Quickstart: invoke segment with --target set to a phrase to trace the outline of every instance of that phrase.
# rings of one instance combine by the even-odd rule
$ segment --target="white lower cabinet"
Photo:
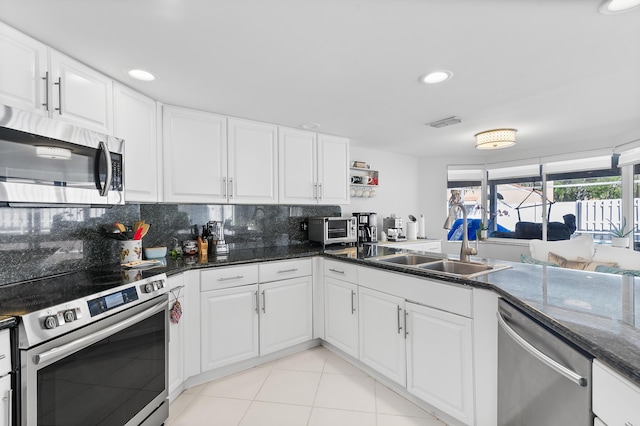
[[[367,288],[359,287],[359,331],[360,360],[377,371],[403,386],[406,385],[405,339],[404,326],[404,299]]]
[[[473,424],[472,319],[408,302],[406,306],[407,358],[407,390],[421,399],[462,421],[466,424]]]
[[[281,350],[313,339],[311,258],[294,261],[271,262],[224,268],[212,268],[201,272],[201,289],[200,314],[201,318],[200,365],[203,372]],[[278,279],[274,277],[287,277],[287,279]],[[262,280],[271,282],[257,282]]]
[[[312,319],[312,278],[308,276],[263,284],[260,284],[260,354],[262,355],[274,352],[310,340],[313,334]]]
[[[0,396],[1,400],[0,409],[0,426],[12,426],[12,413],[11,408],[12,400],[11,377],[8,373],[7,375],[0,377]]]
[[[258,336],[258,319],[257,306],[258,284],[205,292],[201,294],[201,328],[202,332],[201,351],[201,370],[205,371],[254,357],[259,355]]]
[[[593,395],[593,411],[599,419],[601,423],[596,423],[610,426],[623,425],[640,425],[640,388],[597,359],[593,361],[593,385],[592,389]]]
[[[325,276],[324,281],[324,296],[325,302],[324,306],[325,312],[324,318],[325,326],[324,330],[325,336],[325,340],[346,353],[356,358],[358,357],[358,333],[359,329],[358,324],[358,285]]]
[[[169,394],[171,394],[180,388],[185,379],[184,369],[185,327],[185,317],[181,316],[178,323],[169,321],[168,368],[168,386]],[[176,301],[179,301],[184,311],[185,307],[185,294],[183,282],[183,274],[179,274],[168,278],[168,284],[171,291],[169,294],[169,310],[173,307]],[[188,314],[188,308],[185,312]]]

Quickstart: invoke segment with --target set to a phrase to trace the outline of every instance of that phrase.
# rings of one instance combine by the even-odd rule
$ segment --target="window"
[[[484,169],[480,166],[448,166],[447,211],[452,215],[455,220],[451,229],[448,234],[448,240],[462,240],[462,230],[463,214],[458,208],[451,212],[451,207],[455,202],[463,205],[466,211],[468,220],[468,233],[469,239],[475,239],[477,230],[483,220],[483,208],[482,185],[484,178]]]
[[[634,250],[640,251],[640,183],[640,164],[636,164],[634,167],[633,180],[633,218],[630,222],[631,226],[635,226],[635,231],[632,238]]]

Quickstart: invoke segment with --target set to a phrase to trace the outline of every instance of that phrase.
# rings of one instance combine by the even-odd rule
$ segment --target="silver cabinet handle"
[[[6,354],[0,354],[0,360],[1,360],[5,358],[6,358]]]
[[[104,157],[106,168],[106,174],[104,184],[100,181],[99,170],[97,166],[95,171],[96,175],[95,178],[97,184],[100,185],[99,192],[100,196],[106,196],[110,188],[112,179],[112,172],[113,174],[111,155],[106,143],[104,141],[100,141],[97,156],[103,155]]]
[[[632,426],[634,425],[630,422],[625,422],[624,426]]]
[[[298,268],[291,268],[293,269],[280,270],[276,273],[289,273],[298,271]]]
[[[323,187],[322,183],[319,183],[318,186],[318,200],[322,200],[324,197],[323,191]]]
[[[34,356],[34,364],[42,364],[51,361],[57,360],[62,358],[102,340],[127,328],[142,320],[166,309],[167,309],[167,301],[164,297],[163,300],[151,307],[120,322],[89,335],[66,344],[51,349],[47,351]]]
[[[234,198],[234,193],[233,178],[229,178],[229,198]]]
[[[235,280],[244,278],[243,276],[237,275],[239,276],[229,277],[222,277],[218,279],[218,281],[222,281]]]
[[[405,338],[406,340],[409,334],[408,327],[408,318],[409,314],[407,310],[405,310],[404,326],[405,328]]]
[[[345,273],[344,271],[333,269],[329,269],[330,272],[332,272],[344,275]]]
[[[266,299],[265,292],[263,289],[262,294],[262,300],[263,298],[262,309],[263,313],[266,313]]]
[[[224,198],[228,197],[227,196],[227,181],[226,177],[223,177],[222,181],[223,197]]]
[[[317,183],[314,183],[313,186],[313,199],[317,199],[318,197],[318,190]]]
[[[587,387],[587,379],[581,376],[577,373],[567,368],[540,351],[533,346],[522,337],[506,323],[500,312],[497,312],[498,323],[509,336],[532,355],[547,366],[565,377],[577,385],[583,387]]]
[[[402,310],[400,306],[397,306],[397,317],[398,333],[399,335],[402,331],[402,328],[400,316],[401,316],[401,312]]]
[[[259,314],[259,295],[257,289],[255,292],[255,299],[256,305],[255,310],[256,314]]]
[[[41,105],[44,106],[46,111],[49,111],[49,73],[47,70],[44,77],[41,79],[45,81],[45,87],[44,85],[45,91],[45,102]]]
[[[356,311],[355,306],[355,291],[352,290],[351,293],[351,313],[354,314],[355,314]]]
[[[53,84],[58,86],[58,93],[59,97],[58,101],[58,107],[54,109],[57,111],[58,111],[59,115],[62,115],[62,84],[61,77],[59,77],[57,82],[56,82]]]
[[[7,405],[6,410],[6,425],[12,425],[12,407],[13,391],[14,390],[11,389],[7,390],[6,395],[1,399],[6,402]]]

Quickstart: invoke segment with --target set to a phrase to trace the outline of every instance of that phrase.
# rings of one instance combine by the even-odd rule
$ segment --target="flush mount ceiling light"
[[[156,76],[152,73],[148,71],[140,69],[131,69],[127,71],[128,75],[133,78],[142,81],[152,81],[156,79]]]
[[[69,149],[57,147],[45,146],[36,146],[36,155],[39,157],[53,159],[67,160],[71,158],[72,151]]]
[[[421,77],[420,81],[425,84],[434,84],[442,82],[448,80],[452,77],[453,73],[447,70],[438,70]]]
[[[475,149],[499,149],[513,146],[516,142],[516,129],[496,129],[485,131],[475,134],[476,142]]]
[[[301,124],[300,127],[307,130],[316,130],[320,128],[321,126],[320,124],[316,123],[303,123],[305,124]]]
[[[605,0],[599,8],[599,11],[604,14],[613,14],[622,12],[627,11],[640,5],[640,0]]]

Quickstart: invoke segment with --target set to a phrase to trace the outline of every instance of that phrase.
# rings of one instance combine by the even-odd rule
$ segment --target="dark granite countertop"
[[[493,290],[568,341],[609,365],[640,386],[640,278],[500,261],[492,262],[510,266],[510,268],[472,279],[445,277],[426,271],[405,268],[370,260],[371,256],[410,251],[380,247],[375,250],[352,249],[343,251],[323,250],[317,245],[301,245],[255,249],[235,250],[225,256],[210,257],[206,262],[199,262],[196,257],[167,258],[165,267],[151,269],[147,273],[165,273],[169,276],[190,270],[213,267],[238,265],[256,262],[284,260],[322,255],[326,257],[367,266],[429,278],[471,287]],[[0,328],[16,322],[11,316],[0,317]]]

